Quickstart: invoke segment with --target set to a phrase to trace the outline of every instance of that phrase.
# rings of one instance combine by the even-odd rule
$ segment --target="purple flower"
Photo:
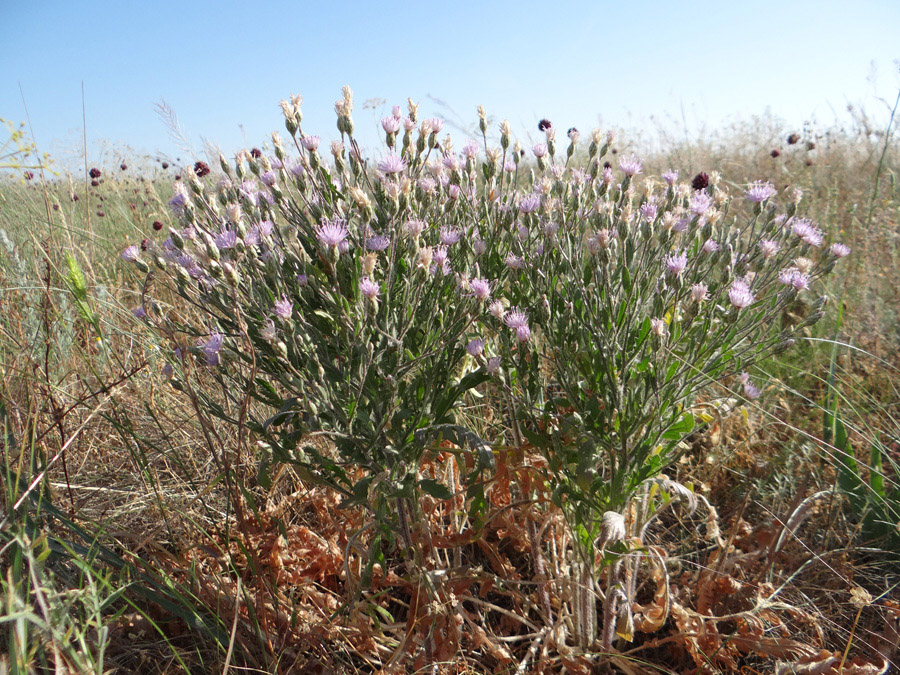
[[[474,160],[477,156],[479,152],[479,148],[478,144],[474,141],[468,141],[463,147],[463,154],[467,159]]]
[[[218,332],[214,332],[208,336],[208,339],[200,344],[201,349],[206,357],[207,365],[211,366],[215,366],[219,364],[219,354],[222,348],[224,341],[224,336]]]
[[[440,229],[440,239],[442,244],[449,246],[458,243],[462,234],[458,229],[445,226]]]
[[[215,242],[218,249],[225,250],[233,248],[237,242],[237,235],[235,231],[231,230],[224,230],[216,237]]]
[[[540,159],[546,156],[548,152],[548,146],[543,143],[539,143],[534,145],[532,149],[535,157]]]
[[[608,186],[614,182],[614,177],[613,172],[611,167],[605,167],[602,173],[602,182]]]
[[[169,204],[172,209],[176,214],[181,213],[188,201],[187,197],[179,183],[177,184],[174,196],[170,199]]]
[[[273,319],[267,319],[263,328],[260,329],[259,334],[260,337],[267,342],[273,342],[277,336],[276,328]]]
[[[522,197],[518,203],[518,209],[520,213],[531,213],[535,211],[539,208],[541,199],[539,194],[531,194]]]
[[[486,251],[487,247],[487,243],[485,240],[478,238],[473,243],[473,250],[475,254],[480,256]]]
[[[517,165],[513,159],[509,159],[505,161],[503,168],[507,173],[514,173],[517,169]]]
[[[514,270],[519,270],[525,268],[525,261],[523,257],[517,256],[513,253],[509,253],[506,257],[505,262],[508,268]]]
[[[128,262],[135,262],[140,259],[140,247],[137,245],[130,245],[120,254],[122,259]]]
[[[437,118],[432,118],[424,121],[426,122],[423,124],[426,124],[431,133],[437,134],[442,130],[444,123],[443,119]]]
[[[835,243],[829,248],[829,252],[835,257],[838,258],[842,258],[850,254],[851,249],[844,244],[840,243]]]
[[[752,382],[748,373],[744,372],[738,377],[738,380],[743,386],[744,393],[745,397],[752,400],[757,399],[760,395],[760,391]]]
[[[700,302],[707,299],[708,295],[708,287],[703,283],[700,283],[692,285],[691,290],[691,298],[696,302]]]
[[[701,250],[705,253],[712,253],[717,252],[720,248],[719,244],[711,239],[707,239],[703,246]]]
[[[133,315],[138,319],[142,319],[147,317],[147,313],[143,306],[133,307],[132,311]]]
[[[777,191],[771,183],[762,181],[756,181],[750,185],[746,193],[748,200],[755,203],[760,203],[770,198],[775,195]]]
[[[393,115],[382,118],[381,123],[384,132],[390,134],[395,134],[399,131],[401,124],[401,120]]]
[[[451,268],[448,257],[448,250],[446,246],[437,246],[433,252],[431,273],[436,275],[439,271],[443,275],[450,274]]]
[[[455,155],[448,153],[443,156],[442,162],[444,166],[451,171],[455,171],[459,169],[459,161]]]
[[[758,245],[763,257],[767,259],[775,255],[779,251],[781,247],[779,243],[773,240],[761,240]]]
[[[805,243],[812,246],[821,246],[823,239],[823,234],[821,230],[817,228],[813,222],[807,219],[796,219],[792,221],[792,233],[797,236]]]
[[[336,247],[341,245],[349,235],[346,225],[346,221],[341,219],[334,219],[330,221],[323,221],[321,225],[315,230],[317,238],[321,245],[328,247]]]
[[[651,331],[658,337],[664,337],[667,333],[667,327],[664,319],[658,318],[652,318],[651,321]]]
[[[632,154],[630,157],[622,158],[619,162],[619,169],[627,176],[631,177],[642,172],[642,163],[640,159],[638,159],[636,155]]]
[[[381,172],[385,174],[394,174],[402,172],[406,167],[406,162],[398,155],[394,153],[390,153],[389,155],[379,162],[378,167]]]
[[[282,299],[275,301],[274,306],[275,315],[280,319],[284,321],[290,320],[293,310],[293,304],[286,296],[282,296]]]
[[[654,203],[646,202],[640,206],[640,213],[648,222],[652,222],[656,217],[658,212],[658,208]]]
[[[520,342],[526,342],[529,340],[531,333],[530,327],[527,325],[518,326],[515,330],[517,339]]]
[[[338,252],[342,255],[344,255],[348,253],[350,249],[350,245],[348,240],[344,239],[345,240],[340,241],[337,247]]]
[[[359,281],[359,289],[363,296],[370,300],[375,300],[380,292],[380,288],[378,284],[367,277],[365,277]]]
[[[491,288],[491,284],[488,280],[480,278],[473,278],[469,283],[469,287],[473,295],[480,301],[485,301],[490,298]]]
[[[504,323],[510,328],[516,330],[523,326],[527,327],[528,323],[528,318],[527,314],[516,307],[512,307],[504,316]]]
[[[496,375],[499,371],[501,363],[501,357],[497,356],[488,359],[485,367],[487,372],[492,375]]]
[[[314,136],[304,136],[301,140],[301,144],[306,150],[311,152],[316,151],[319,146],[321,140],[319,136],[312,135]]]
[[[385,235],[375,235],[366,239],[366,249],[372,251],[384,251],[390,244],[390,238]]]
[[[662,174],[662,177],[666,183],[670,186],[674,185],[678,178],[678,170],[668,170]]]
[[[470,356],[476,357],[482,354],[484,349],[484,340],[480,338],[470,340],[466,346],[466,350]]]
[[[778,278],[781,283],[797,290],[806,290],[809,286],[809,276],[803,273],[796,267],[789,267],[779,272]]]
[[[690,209],[693,214],[698,215],[704,214],[712,205],[712,199],[706,192],[700,191],[695,191],[690,198]]]
[[[668,273],[676,277],[681,275],[685,270],[687,263],[687,255],[683,252],[681,253],[674,254],[664,258]]]
[[[271,187],[275,185],[276,181],[276,176],[275,172],[270,170],[265,172],[261,174],[260,179],[266,186]]]
[[[300,287],[306,287],[308,284],[308,275],[303,273],[297,274],[297,282]]]
[[[454,184],[450,184],[447,189],[448,195],[450,199],[455,200],[459,197],[460,193],[460,186]]]
[[[436,182],[432,177],[428,176],[424,176],[417,181],[417,187],[427,194],[433,193],[437,186]]]
[[[740,309],[746,308],[755,301],[755,297],[751,291],[748,284],[743,279],[736,279],[732,284],[728,294],[730,301],[735,308]]]

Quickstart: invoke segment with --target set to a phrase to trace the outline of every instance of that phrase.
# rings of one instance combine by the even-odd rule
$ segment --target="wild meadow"
[[[60,672],[221,673],[802,673],[864,675],[888,672],[900,646],[900,164],[893,107],[880,125],[856,108],[842,127],[792,129],[762,117],[690,141],[662,129],[653,143],[623,131],[575,129],[544,119],[530,139],[515,139],[507,122],[479,108],[467,130],[420,116],[416,102],[383,110],[379,148],[364,149],[356,142],[353,93],[345,87],[333,129],[306,129],[300,96],[283,101],[284,129],[233,156],[201,155],[176,162],[113,154],[78,171],[53,170],[17,126],[0,152],[0,418],[2,450],[0,526],[0,673]]]

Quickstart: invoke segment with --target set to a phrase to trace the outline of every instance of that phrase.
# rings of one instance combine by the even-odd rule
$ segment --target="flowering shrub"
[[[414,103],[382,119],[387,149],[379,159],[366,160],[353,138],[352,93],[346,89],[336,108],[340,138],[331,143],[328,162],[320,154],[321,139],[303,132],[300,97],[282,103],[292,150],[275,134],[273,157],[240,152],[214,184],[205,163],[186,170],[170,204],[181,221],[164,242],[126,248],[121,256],[146,273],[154,262],[193,311],[175,313],[148,301],[135,312],[180,342],[169,370],[176,383],[191,362],[200,362],[234,404],[224,407],[199,390],[198,397],[212,413],[233,424],[246,423],[262,442],[262,463],[291,462],[308,478],[329,485],[371,511],[386,537],[396,534],[414,555],[409,519],[417,516],[420,494],[449,499],[450,488],[420,474],[422,457],[442,438],[475,449],[468,495],[476,506],[485,497],[475,478],[492,464],[488,443],[510,441],[499,436],[483,440],[457,414],[468,393],[480,388],[507,418],[513,442],[531,441],[547,458],[546,481],[576,536],[582,587],[592,594],[597,566],[625,553],[626,513],[635,496],[652,485],[688,498],[689,491],[658,475],[679,455],[698,415],[695,400],[714,383],[724,383],[751,400],[760,392],[747,373],[756,361],[791,346],[794,332],[822,317],[822,298],[801,325],[785,324],[782,315],[850,250],[838,243],[824,249],[822,231],[796,214],[798,193],[781,209],[774,186],[760,182],[731,197],[715,175],[700,174],[688,185],[670,170],[659,180],[642,179],[642,162],[634,156],[621,159],[617,168],[601,163],[612,139],[594,131],[584,159],[578,131],[571,128],[564,157],[557,152],[555,128],[542,120],[546,141],[533,146],[533,166],[502,123],[497,147],[489,144],[487,118],[479,108],[481,140],[469,140],[458,153],[437,119],[419,120]],[[582,600],[582,643],[592,643],[591,599]],[[611,592],[607,592],[605,645],[613,617]],[[630,534],[638,536],[642,524],[631,517]]]

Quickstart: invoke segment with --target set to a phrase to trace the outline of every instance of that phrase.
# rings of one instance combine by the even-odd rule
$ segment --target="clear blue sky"
[[[546,116],[559,127],[642,127],[652,115],[681,117],[683,108],[690,127],[717,126],[767,111],[797,125],[811,116],[827,124],[851,102],[871,103],[875,95],[893,100],[900,82],[895,61],[900,57],[900,0],[666,2],[645,0],[589,1],[544,0],[420,2],[234,2],[95,0],[89,2],[0,0],[0,117],[24,121],[21,85],[39,147],[59,155],[81,147],[83,81],[90,161],[99,160],[101,140],[127,144],[139,152],[180,154],[153,107],[162,98],[170,104],[197,149],[205,137],[228,151],[263,142],[270,131],[283,130],[278,101],[293,92],[304,95],[304,130],[335,138],[333,103],[345,82],[356,92],[355,120],[365,142],[375,143],[372,113],[361,106],[373,96],[404,105],[407,95],[419,100],[424,117],[448,112],[428,97],[444,100],[469,123],[479,102],[497,119],[509,118],[523,134]]]

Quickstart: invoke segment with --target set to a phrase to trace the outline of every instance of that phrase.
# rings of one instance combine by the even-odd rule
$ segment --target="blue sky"
[[[381,98],[389,105],[419,99],[423,116],[454,114],[429,97],[444,101],[467,122],[475,121],[475,105],[482,104],[497,119],[508,118],[523,135],[545,116],[561,127],[648,128],[650,117],[686,119],[690,133],[768,111],[794,125],[812,117],[825,125],[842,115],[847,102],[879,105],[876,95],[893,101],[900,83],[895,60],[900,58],[900,4],[897,0],[709,2],[631,0],[580,2],[555,1],[451,2],[139,2],[119,0],[17,2],[0,0],[0,73],[0,118],[25,120],[20,84],[40,149],[60,156],[81,151],[83,81],[90,161],[102,160],[102,143],[127,144],[138,152],[181,154],[153,106],[163,99],[174,109],[189,139],[198,150],[204,137],[229,152],[249,144],[260,144],[272,130],[283,130],[278,102],[294,91],[304,96],[304,131],[335,138],[333,103],[348,82],[355,92],[357,129],[366,145],[376,144],[373,111],[361,108],[367,99]]]

